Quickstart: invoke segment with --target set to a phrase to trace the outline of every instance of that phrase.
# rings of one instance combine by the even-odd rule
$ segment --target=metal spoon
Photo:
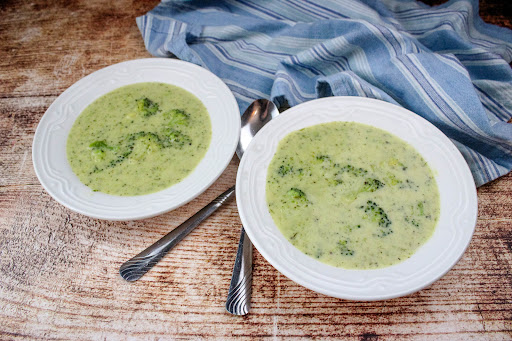
[[[251,241],[246,235],[244,228],[242,227],[239,243],[226,303],[226,310],[230,313],[236,315],[245,315],[249,312],[252,289],[252,264],[253,258],[252,254],[253,248]],[[241,137],[236,152],[240,159],[252,139],[261,128],[280,113],[272,102],[265,100],[257,100],[251,104],[242,117],[242,122]]]
[[[128,281],[135,281],[139,279],[156,264],[177,244],[185,237],[196,227],[226,202],[235,195],[235,185],[220,195],[210,203],[172,231],[150,246],[123,264],[121,266],[119,271],[122,278]],[[240,159],[244,151],[251,139],[263,125],[278,113],[273,103],[267,100],[261,99],[253,102],[244,113],[241,118],[241,137],[236,152]]]

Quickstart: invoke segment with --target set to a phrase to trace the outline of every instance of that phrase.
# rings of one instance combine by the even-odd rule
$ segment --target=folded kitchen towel
[[[270,98],[279,106],[287,103],[291,106],[316,98],[328,96],[356,96],[376,98],[405,107],[433,123],[453,141],[469,164],[477,187],[509,172],[512,168],[512,124],[506,123],[512,116],[512,72],[509,64],[512,59],[512,30],[484,23],[478,16],[478,0],[453,0],[436,7],[430,7],[420,2],[396,0],[233,0],[184,1],[164,1],[145,15],[136,19],[148,51],[158,57],[174,56],[206,68],[221,78],[235,95],[242,113],[255,98]]]

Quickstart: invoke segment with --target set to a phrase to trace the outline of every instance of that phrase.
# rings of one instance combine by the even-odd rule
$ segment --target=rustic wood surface
[[[237,167],[236,157],[217,182],[196,200],[174,211],[152,219],[130,222],[107,222],[88,218],[70,211],[53,200],[41,187],[34,173],[31,158],[31,144],[36,126],[47,108],[66,88],[93,71],[120,61],[148,57],[134,19],[154,7],[158,1],[65,1],[0,1],[0,322],[0,339],[95,339],[228,339],[238,337],[249,339],[274,338],[380,340],[402,339],[423,340],[511,340],[512,334],[512,174],[508,175],[478,189],[479,213],[476,231],[470,246],[460,261],[447,275],[424,290],[403,298],[371,303],[345,301],[321,295],[300,286],[280,274],[255,251],[255,259],[253,307],[250,315],[243,317],[231,316],[225,312],[224,305],[239,235],[240,223],[234,201],[216,213],[181,243],[150,272],[136,283],[123,282],[117,270],[123,262],[176,226],[234,183]],[[507,1],[481,2],[481,14],[485,21],[512,28],[511,19],[506,13]]]

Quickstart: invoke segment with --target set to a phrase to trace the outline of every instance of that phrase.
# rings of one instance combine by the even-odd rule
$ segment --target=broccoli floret
[[[295,204],[301,203],[305,203],[308,201],[305,193],[301,190],[297,188],[291,188],[287,193],[287,195],[291,200],[292,203],[297,203]]]
[[[374,202],[370,200],[366,202],[366,206],[361,206],[361,208],[364,209],[364,213],[365,211],[367,217],[372,221],[377,222],[379,226],[384,227],[389,227],[391,224],[391,222],[384,210]]]
[[[337,244],[340,251],[342,255],[349,256],[350,256],[354,255],[354,251],[349,248],[348,246],[349,242],[346,240],[339,240]]]
[[[98,162],[103,161],[106,155],[105,151],[100,149],[93,149],[92,152],[92,157],[94,161],[94,162]]]
[[[109,165],[107,166],[109,167],[113,167],[125,160],[127,156],[119,155],[121,156],[119,156],[115,159],[110,161]]]
[[[129,157],[140,158],[147,152],[157,148],[165,148],[171,145],[170,141],[162,138],[157,134],[150,132],[141,131],[139,132],[130,134],[122,138],[118,146],[111,147],[104,141],[96,141],[90,144],[89,146],[93,153],[94,158],[99,161],[104,159],[106,151],[110,151],[112,159],[109,161],[108,165],[103,168],[99,168],[96,166],[90,174],[102,171],[106,168],[114,167],[123,162]]]
[[[129,151],[133,151],[135,144],[136,141],[141,140],[146,140],[146,141],[151,143],[155,143],[161,147],[164,147],[162,141],[162,140],[157,134],[150,132],[141,131],[139,132],[128,135],[127,139],[128,143],[127,147]],[[129,154],[131,152],[128,152],[128,156]]]
[[[293,167],[289,165],[281,165],[277,171],[278,174],[282,176],[284,176],[289,173],[293,170]]]
[[[411,224],[416,227],[418,227],[421,225],[420,222],[421,220],[417,219],[418,216],[423,217],[430,219],[429,215],[425,216],[425,211],[424,202],[418,202],[417,205],[411,206],[411,214],[405,217],[405,221]]]
[[[368,171],[363,168],[357,168],[349,164],[339,168],[338,172],[335,174],[334,181],[330,180],[331,184],[338,185],[345,183],[349,184],[349,186],[345,186],[345,191],[344,196],[347,200],[352,201],[356,199],[361,193],[368,192],[373,192],[386,185],[378,179],[367,177]],[[340,166],[336,165],[334,166],[338,167]]]
[[[154,133],[150,132],[138,132],[140,133],[133,134],[130,138],[130,143],[129,148],[131,151],[130,158],[135,159],[142,159],[146,157],[146,156],[163,147],[162,141],[158,135]]]
[[[192,142],[189,136],[177,130],[172,129],[168,131],[167,136],[167,140],[170,144],[170,146],[178,148],[182,148],[186,145],[191,145]]]
[[[145,97],[144,98],[138,99],[136,100],[138,112],[141,113],[144,117],[148,117],[153,115],[157,113],[159,109],[159,107],[158,103],[156,103]]]
[[[100,141],[97,141],[93,142],[88,146],[91,150],[92,157],[95,162],[100,162],[104,160],[106,155],[106,151],[113,150],[114,150],[114,147],[109,146],[104,139]],[[96,166],[94,173],[98,171]]]
[[[107,155],[107,151],[109,151],[115,155],[117,151],[117,147],[109,146],[105,140],[101,140],[99,141],[95,141],[90,144],[89,147],[93,161],[96,163],[102,164],[105,159]],[[93,170],[89,173],[91,174],[100,172],[104,170],[104,168],[99,168],[98,165],[95,165]]]
[[[169,112],[164,113],[165,118],[168,119],[168,124],[172,126],[181,125],[188,125],[190,117],[190,115],[179,109],[174,109]]]
[[[135,146],[136,141],[143,139],[147,140],[147,142],[152,142],[156,144],[162,148],[162,143],[160,138],[157,134],[149,132],[141,131],[136,133],[131,134],[124,138],[123,142],[124,146],[121,153],[117,155],[115,159],[111,160],[107,167],[114,167],[124,161],[134,152]]]
[[[374,192],[380,188],[382,188],[385,184],[377,179],[366,179],[363,186],[360,191],[361,192]]]
[[[378,223],[380,229],[376,235],[380,237],[384,237],[394,232],[393,231],[390,226],[392,223],[383,209],[376,204],[375,202],[371,201],[367,201],[366,205],[360,207],[366,213],[366,217],[372,221]]]

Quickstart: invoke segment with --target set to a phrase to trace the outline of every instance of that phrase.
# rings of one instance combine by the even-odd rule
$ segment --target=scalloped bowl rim
[[[238,208],[242,223],[249,237],[262,256],[280,272],[295,282],[319,293],[344,299],[366,301],[382,300],[408,295],[428,286],[448,272],[458,261],[470,243],[477,220],[477,195],[472,175],[466,162],[456,147],[439,129],[423,118],[406,109],[380,100],[358,97],[346,97],[340,96],[312,100],[289,109],[267,124],[255,137],[244,154],[238,170],[236,194]],[[274,223],[266,206],[265,187],[268,166],[276,150],[279,141],[290,132],[309,126],[332,121],[346,121],[363,123],[388,131],[409,143],[424,157],[433,171],[439,188],[441,207],[440,217],[433,236],[408,259],[398,264],[386,268],[371,270],[347,270],[324,264],[306,255],[293,246],[280,232]]]
[[[179,60],[164,58],[147,58],[126,61],[100,69],[81,79],[64,91],[50,106],[40,120],[33,139],[32,154],[35,172],[44,189],[57,201],[71,210],[93,218],[109,220],[134,220],[148,218],[170,211],[191,201],[208,188],[223,172],[233,157],[240,133],[240,113],[235,98],[225,83],[213,73],[197,65]],[[141,82],[161,82],[177,86],[190,92],[200,99],[208,110],[212,126],[212,137],[210,145],[204,157],[192,172],[182,181],[163,190],[149,194],[137,196],[117,196],[93,191],[82,183],[73,172],[67,160],[65,148],[68,134],[75,120],[84,109],[97,98],[120,87]]]

